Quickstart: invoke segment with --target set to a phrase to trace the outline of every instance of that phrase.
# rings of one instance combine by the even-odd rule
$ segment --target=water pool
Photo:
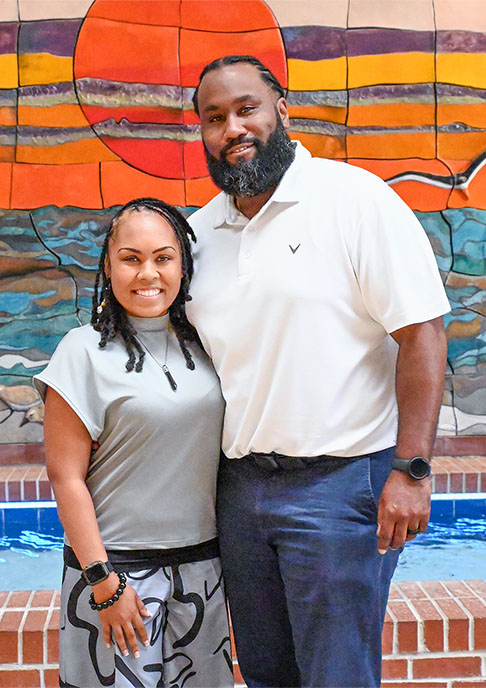
[[[476,579],[485,577],[486,567],[486,494],[433,495],[431,519],[428,530],[406,546],[400,558],[394,580],[421,580]],[[60,587],[62,568],[62,530],[57,515],[54,502],[0,503],[0,590],[55,589]]]

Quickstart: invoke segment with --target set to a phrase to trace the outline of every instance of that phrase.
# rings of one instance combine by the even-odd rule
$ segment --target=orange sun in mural
[[[203,67],[215,58],[229,54],[254,54],[271,69],[283,84],[287,85],[287,68],[284,46],[277,22],[265,2],[258,0],[240,0],[232,5],[231,13],[227,12],[227,0],[95,0],[82,25],[76,48],[74,66],[75,84],[79,102],[96,135],[118,156],[135,168],[155,176],[172,179],[206,177],[207,173],[197,119],[192,107],[191,97]]]

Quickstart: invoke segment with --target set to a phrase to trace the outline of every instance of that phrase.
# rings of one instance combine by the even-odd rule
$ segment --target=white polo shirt
[[[187,311],[219,375],[226,404],[222,447],[226,455],[236,459],[251,452],[276,452],[290,456],[355,456],[392,446],[396,439],[397,412],[394,386],[397,345],[388,334],[407,325],[429,320],[450,311],[429,240],[412,211],[382,180],[367,171],[339,162],[314,157],[298,143],[296,157],[269,201],[250,221],[236,210],[230,197],[222,193],[189,218],[198,238],[195,254],[196,264]]]

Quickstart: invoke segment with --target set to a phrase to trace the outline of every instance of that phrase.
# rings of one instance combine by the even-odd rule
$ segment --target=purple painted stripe
[[[72,57],[76,43],[81,20],[60,20],[52,21],[48,21],[26,22],[21,24],[19,40],[19,51],[21,54],[30,53],[47,53],[58,56]]]
[[[345,29],[339,29],[317,26],[285,27],[281,29],[283,37],[287,58],[290,58],[314,61],[324,59],[330,59],[343,56],[346,52],[346,33]]]
[[[20,97],[37,97],[63,95],[75,95],[74,86],[72,82],[60,82],[53,84],[42,84],[31,86],[24,86],[19,88],[19,93]]]
[[[437,52],[443,53],[444,52],[462,52],[467,53],[486,52],[486,33],[478,33],[470,31],[437,31]]]
[[[0,54],[15,54],[17,51],[17,41],[18,23],[0,23]]]
[[[434,32],[430,31],[417,31],[394,29],[349,29],[347,33],[348,56],[356,56],[412,52],[434,52]]]
[[[378,100],[387,99],[414,98],[421,101],[429,99],[434,103],[434,85],[429,82],[424,84],[409,84],[369,86],[351,89],[349,91],[351,99],[374,99]]]
[[[486,100],[486,89],[477,89],[470,87],[453,85],[451,84],[437,83],[436,87],[438,99],[446,97],[484,99]]]

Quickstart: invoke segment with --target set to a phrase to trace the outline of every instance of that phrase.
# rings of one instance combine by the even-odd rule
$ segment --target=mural
[[[65,331],[87,321],[102,227],[116,207],[137,196],[156,195],[190,213],[217,193],[207,173],[191,96],[204,64],[226,53],[254,54],[269,66],[288,89],[292,138],[301,140],[316,156],[329,157],[366,168],[386,180],[416,213],[431,240],[453,309],[446,319],[449,348],[448,374],[438,433],[449,435],[486,435],[486,16],[478,0],[255,0],[2,0],[0,7],[0,443],[41,442],[42,406],[30,378],[44,366]]]

